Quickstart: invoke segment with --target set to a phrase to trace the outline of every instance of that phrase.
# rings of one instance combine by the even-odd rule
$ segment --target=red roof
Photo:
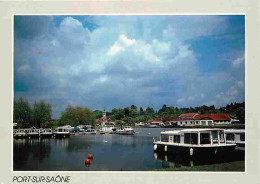
[[[205,114],[203,115],[197,115],[196,114],[195,119],[203,119],[207,118],[211,119],[215,121],[229,121],[231,119],[229,114]]]
[[[210,116],[214,121],[218,121],[223,120],[221,121],[225,120],[223,121],[231,120],[231,118],[229,114],[210,114]]]
[[[158,122],[162,122],[161,118],[155,118],[157,119],[152,120],[154,119],[148,121],[148,123]]]
[[[182,114],[178,117],[184,118],[188,117],[192,117],[198,113],[185,113],[183,114]]]
[[[96,119],[95,122],[98,123],[103,123],[103,121],[99,119]]]
[[[181,119],[178,117],[174,117],[170,118],[165,118],[164,121],[179,121]]]

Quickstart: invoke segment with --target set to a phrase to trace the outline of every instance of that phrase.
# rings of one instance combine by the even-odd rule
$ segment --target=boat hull
[[[54,134],[54,137],[57,138],[66,138],[70,137],[70,134],[66,134],[62,133],[64,134],[60,133],[56,134],[58,133]]]
[[[43,138],[49,138],[53,137],[53,134],[41,134],[40,136]]]
[[[41,136],[38,134],[28,134],[28,137],[31,138],[39,138]]]
[[[27,138],[27,135],[25,134],[16,134],[15,133],[14,138],[17,139]]]
[[[200,158],[207,157],[211,157],[211,156],[231,154],[235,151],[235,145],[217,146],[212,146],[208,147],[204,146],[197,147],[191,146],[183,146],[169,145],[154,143],[154,145],[157,145],[156,151],[154,148],[155,153],[156,152],[163,152],[168,154],[188,156],[189,157],[202,157]],[[167,148],[164,147],[166,146]]]

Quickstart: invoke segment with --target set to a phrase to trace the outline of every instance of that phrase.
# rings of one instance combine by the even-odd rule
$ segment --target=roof
[[[211,119],[215,121],[226,121],[231,120],[231,118],[229,114],[206,114],[202,115],[197,115],[196,114],[195,119],[201,120],[202,119]]]
[[[165,118],[164,121],[179,121],[181,119],[178,117],[174,117],[170,118]]]
[[[179,116],[180,118],[191,117],[195,116],[197,113],[185,113],[183,114],[182,114]]]
[[[195,129],[195,128],[193,129],[182,129],[176,130],[166,131],[162,131],[161,134],[177,134],[181,132],[196,132],[211,131],[222,130],[223,132],[223,129],[213,128]]]
[[[210,114],[210,116],[214,121],[227,120],[231,120],[231,118],[229,114]]]

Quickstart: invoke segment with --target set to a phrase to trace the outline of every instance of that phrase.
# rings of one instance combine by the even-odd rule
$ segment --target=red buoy
[[[88,154],[88,158],[90,159],[93,159],[93,154]]]
[[[85,167],[90,167],[90,164],[85,164]]]
[[[90,159],[86,159],[85,162],[86,165],[91,163],[91,160]]]

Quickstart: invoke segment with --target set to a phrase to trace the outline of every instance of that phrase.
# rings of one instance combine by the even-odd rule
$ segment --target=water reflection
[[[34,170],[39,171],[43,170],[64,171],[77,171],[82,170],[101,171],[115,171],[126,170],[137,171],[152,170],[156,168],[172,168],[205,164],[211,164],[215,162],[220,163],[234,159],[239,159],[243,160],[244,156],[243,151],[240,157],[236,155],[232,155],[231,158],[210,159],[196,160],[183,157],[182,155],[160,154],[153,152],[153,136],[159,136],[162,129],[154,129],[145,128],[136,130],[140,133],[133,135],[90,135],[71,136],[70,138],[56,139],[48,138],[42,139],[14,139],[13,148],[14,170]],[[84,164],[88,154],[93,154],[94,158],[89,166]]]
[[[161,161],[161,164],[162,168],[178,168],[184,166],[193,167],[191,166],[206,165],[217,164],[234,161],[244,160],[245,156],[244,152],[242,151],[236,151],[234,155],[230,155],[211,157],[205,157],[201,158],[197,157],[190,157],[184,156],[180,154],[170,154],[166,153],[154,152],[153,156],[155,160],[157,160]]]
[[[14,140],[13,154],[14,170],[24,170],[24,165],[28,163],[29,160],[34,160],[34,162],[36,165],[41,163],[44,159],[49,157],[50,155],[51,149],[50,140],[47,141],[43,139],[37,139],[39,138],[35,139],[20,139]]]
[[[67,148],[68,147],[70,142],[70,138],[59,138],[61,139],[58,138],[56,139],[54,139],[55,144],[60,147]]]

